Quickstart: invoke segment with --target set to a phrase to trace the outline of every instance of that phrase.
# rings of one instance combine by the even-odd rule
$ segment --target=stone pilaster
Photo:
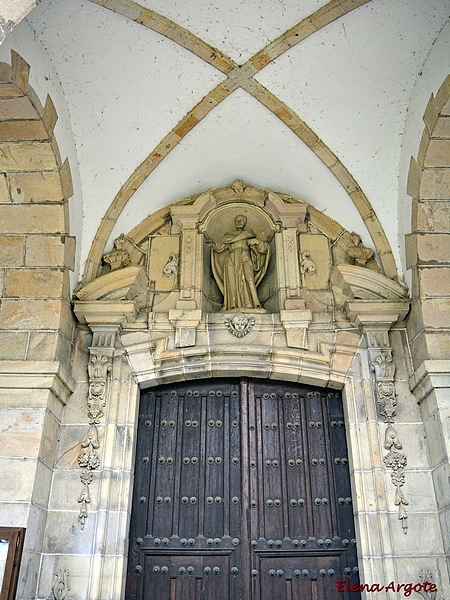
[[[409,300],[391,301],[387,300],[379,301],[359,301],[348,302],[346,307],[348,316],[355,324],[359,326],[365,336],[368,350],[369,367],[374,376],[375,394],[379,415],[385,421],[386,425],[383,447],[389,452],[382,458],[385,465],[391,472],[391,481],[395,488],[395,504],[398,508],[398,517],[402,524],[403,532],[407,533],[407,517],[406,507],[409,503],[402,488],[405,483],[405,474],[404,469],[407,464],[407,457],[402,451],[403,445],[393,424],[396,413],[397,397],[394,378],[395,372],[395,365],[389,335],[389,331],[394,323],[406,316],[409,308]]]

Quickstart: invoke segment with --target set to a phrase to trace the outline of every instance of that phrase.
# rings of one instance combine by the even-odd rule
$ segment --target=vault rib
[[[297,135],[323,162],[348,192],[351,200],[363,218],[381,261],[386,276],[393,278],[398,274],[390,245],[372,206],[355,179],[329,148],[297,114],[273,94],[253,78],[254,74],[307,37],[337,19],[365,4],[371,0],[332,0],[267,45],[242,65],[236,65],[231,59],[184,28],[163,16],[130,0],[89,0],[94,3],[118,13],[167,37],[226,74],[227,78],[204,97],[163,139],[136,169],[121,188],[106,212],[98,229],[88,256],[82,282],[84,286],[96,277],[104,249],[115,224],[128,201],[140,186],[178,143],[216,106],[238,88],[244,89],[265,106]]]

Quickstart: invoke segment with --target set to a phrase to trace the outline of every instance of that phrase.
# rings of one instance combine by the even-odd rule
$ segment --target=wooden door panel
[[[307,599],[331,599],[336,596],[336,575],[339,564],[339,558],[334,556],[320,558],[308,556],[286,556],[278,557],[262,558],[260,562],[261,568],[261,600],[269,600],[281,598],[289,598],[301,600]]]
[[[319,600],[337,597],[336,580],[350,578],[353,583],[358,581],[353,519],[342,401],[339,393],[274,382],[226,379],[195,382],[166,386],[142,394],[139,422],[126,598],[130,600],[153,598],[160,600],[248,600]],[[339,599],[348,600],[345,595],[339,594]],[[359,594],[347,597],[357,600]]]
[[[159,599],[166,598],[172,600],[206,600],[229,596],[229,556],[207,556],[203,555],[187,556],[167,555],[161,554],[159,555],[146,555],[144,560],[143,583],[146,598]]]

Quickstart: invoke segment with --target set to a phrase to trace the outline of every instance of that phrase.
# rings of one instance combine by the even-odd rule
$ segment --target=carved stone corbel
[[[308,349],[307,331],[312,318],[312,312],[307,309],[302,310],[280,310],[280,317],[286,333],[286,341],[288,346],[295,348]]]
[[[191,310],[171,309],[169,312],[169,320],[175,328],[175,347],[188,347],[195,346],[197,329],[201,321],[202,311],[198,309]]]

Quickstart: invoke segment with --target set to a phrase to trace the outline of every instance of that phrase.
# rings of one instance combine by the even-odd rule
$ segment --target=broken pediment
[[[360,266],[347,264],[340,264],[333,269],[332,278],[333,286],[341,291],[347,297],[353,299],[376,300],[395,300],[402,299],[407,297],[407,289],[381,274]]]
[[[148,280],[145,272],[145,268],[141,266],[128,266],[113,271],[99,277],[82,288],[75,294],[75,298],[81,301],[110,300],[130,300],[135,298],[146,289]]]

